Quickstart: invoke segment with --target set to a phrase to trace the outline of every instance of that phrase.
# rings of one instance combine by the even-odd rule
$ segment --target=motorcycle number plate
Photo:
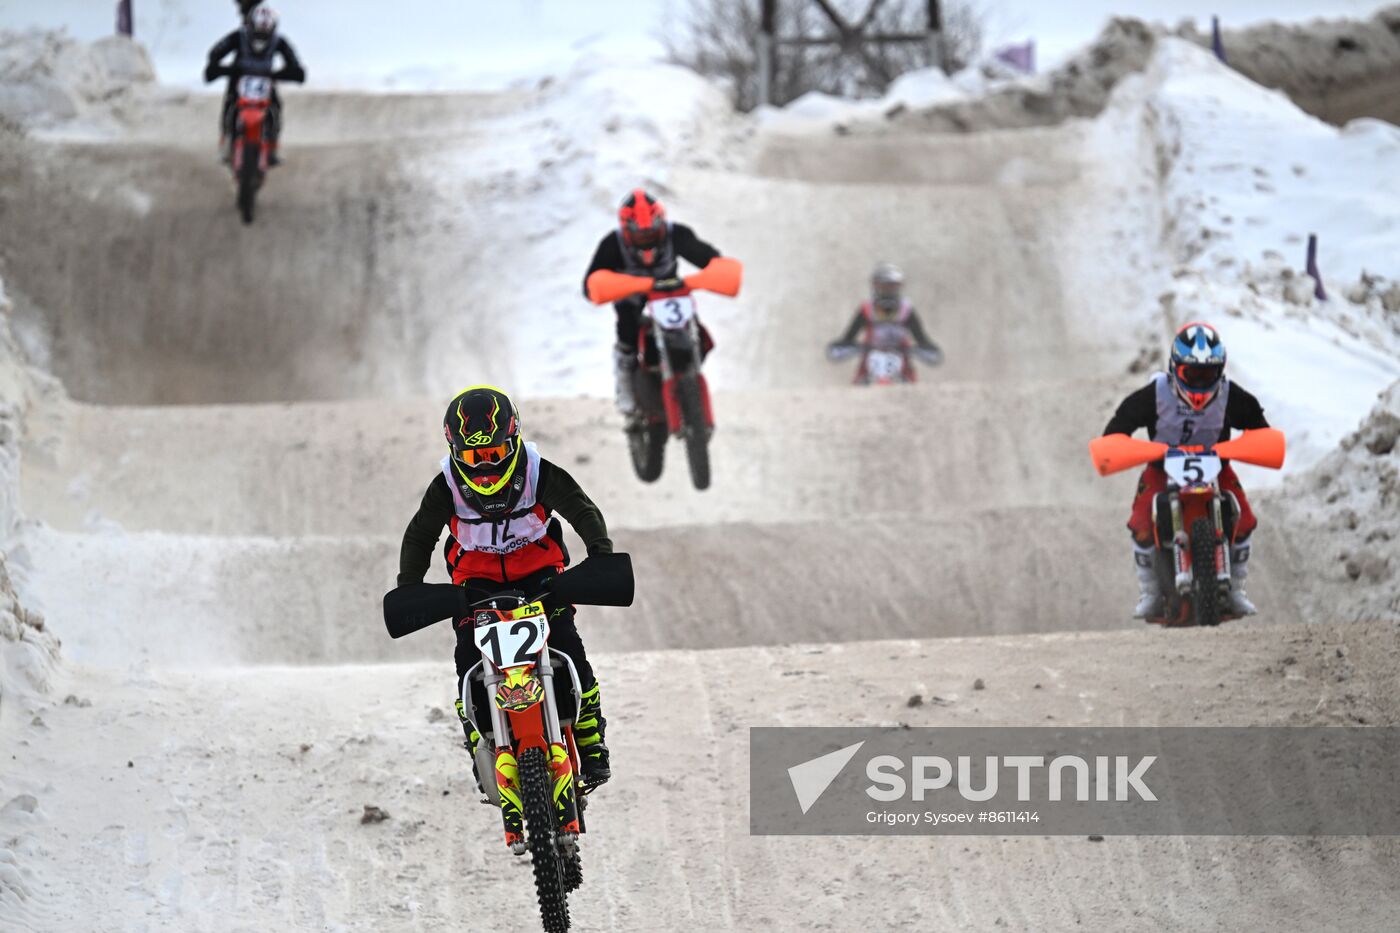
[[[881,350],[871,350],[866,359],[866,370],[869,377],[873,380],[894,380],[899,378],[903,370],[904,362],[902,355],[896,352]]]
[[[238,93],[241,98],[257,101],[264,101],[270,98],[273,84],[269,78],[257,76],[245,76],[240,79],[238,86]]]
[[[691,297],[678,295],[650,301],[650,315],[663,329],[676,330],[686,326],[695,317],[695,303]]]
[[[542,613],[515,619],[504,620],[474,626],[474,640],[485,658],[497,669],[504,669],[533,663],[547,643],[549,627],[547,617]]]
[[[1214,482],[1222,470],[1222,464],[1220,458],[1214,455],[1188,454],[1169,455],[1164,460],[1164,468],[1171,482],[1182,488],[1206,485]]]

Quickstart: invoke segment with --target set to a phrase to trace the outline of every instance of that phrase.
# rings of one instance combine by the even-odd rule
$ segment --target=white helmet
[[[891,262],[879,262],[871,273],[872,300],[877,308],[887,313],[893,313],[901,306],[904,281],[904,275],[901,269]]]
[[[278,17],[276,11],[268,6],[262,5],[253,10],[248,20],[250,43],[254,51],[260,54],[265,51],[274,40],[278,24]]]

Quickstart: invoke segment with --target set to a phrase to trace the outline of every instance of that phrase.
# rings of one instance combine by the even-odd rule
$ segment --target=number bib
[[[484,658],[496,668],[500,670],[532,663],[546,645],[549,632],[548,619],[542,604],[537,602],[516,611],[525,614],[521,617],[488,622],[474,625],[473,637]],[[483,618],[498,619],[495,613],[482,613]]]
[[[650,315],[663,329],[676,330],[685,326],[695,317],[695,304],[693,299],[686,294],[652,300],[648,306]]]
[[[1187,488],[1214,483],[1223,468],[1220,458],[1213,454],[1186,454],[1179,451],[1167,455],[1163,462],[1164,469],[1172,483],[1182,488]]]
[[[252,101],[266,101],[271,97],[272,83],[269,78],[254,76],[243,76],[238,83],[238,94],[241,98]]]
[[[898,353],[884,350],[873,350],[868,353],[865,363],[866,372],[873,381],[898,379],[903,371],[904,363],[902,355]]]

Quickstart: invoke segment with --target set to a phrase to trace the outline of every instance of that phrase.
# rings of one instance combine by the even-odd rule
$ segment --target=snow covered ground
[[[429,474],[440,397],[479,375],[506,379],[524,400],[528,428],[599,500],[647,579],[636,611],[588,616],[588,637],[607,686],[619,767],[590,842],[581,929],[889,927],[1170,930],[1395,927],[1394,845],[1360,840],[914,840],[902,847],[856,844],[859,866],[810,897],[791,896],[832,873],[831,847],[747,836],[743,728],[748,722],[842,722],[854,717],[937,723],[1395,723],[1395,669],[1394,391],[1367,417],[1376,393],[1399,376],[1389,286],[1400,274],[1384,243],[1398,225],[1390,128],[1325,128],[1181,42],[1158,42],[1142,71],[1117,82],[1101,115],[1034,129],[928,134],[885,115],[975,99],[982,78],[909,75],[884,102],[807,101],[747,120],[729,113],[718,90],[683,70],[579,57],[566,73],[495,95],[306,94],[290,100],[289,158],[258,227],[241,236],[207,146],[208,100],[133,80],[130,91],[93,99],[53,61],[92,53],[46,41],[29,70],[11,46],[0,103],[28,135],[0,126],[0,202],[34,225],[42,250],[0,235],[31,357],[66,367],[83,405],[17,364],[23,354],[0,326],[0,748],[0,921],[24,930],[456,929],[486,901],[530,920],[524,873],[506,860],[491,815],[467,802],[443,639],[390,644],[375,618],[401,530]],[[1126,623],[1132,572],[1120,526],[1130,484],[1093,479],[1081,449],[1115,400],[1159,363],[1171,327],[1200,314],[1224,329],[1235,371],[1293,439],[1292,473],[1351,436],[1298,485],[1262,499],[1260,622],[1207,633],[1146,633]],[[607,401],[611,312],[582,302],[578,278],[622,190],[643,182],[749,266],[744,298],[704,306],[718,334],[716,487],[699,499],[674,463],[656,487],[633,482]],[[877,256],[904,261],[950,361],[907,391],[857,394],[819,354]],[[1296,235],[1318,232],[1332,300],[1309,300]],[[261,273],[235,306],[218,304],[219,260]],[[367,803],[392,812],[383,825],[359,822]],[[908,695],[937,694],[916,717]],[[932,895],[926,865],[946,866]]]

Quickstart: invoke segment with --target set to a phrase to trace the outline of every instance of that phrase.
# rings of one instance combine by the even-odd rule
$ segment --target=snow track
[[[560,291],[558,333],[525,329],[555,306],[516,308],[524,277],[573,282],[608,217],[598,168],[558,155],[584,181],[543,194],[530,188],[560,165],[510,163],[504,129],[521,114],[561,106],[540,91],[505,95],[288,95],[288,166],[272,177],[257,225],[242,229],[208,139],[214,99],[167,93],[127,103],[124,136],[97,142],[17,141],[0,149],[0,204],[23,223],[0,225],[0,253],[28,324],[76,401],[40,399],[28,414],[21,493],[32,527],[20,545],[27,594],[46,608],[72,660],[49,699],[0,706],[0,734],[20,737],[22,773],[2,776],[9,797],[33,796],[31,816],[0,818],[28,846],[24,930],[445,930],[532,927],[531,884],[500,844],[497,816],[475,804],[452,705],[451,634],[439,629],[396,643],[383,634],[378,599],[393,583],[399,538],[441,456],[440,407],[461,384],[493,380],[508,388],[536,363],[570,391],[521,399],[525,431],[593,495],[639,570],[639,605],[628,611],[583,609],[579,621],[604,686],[618,778],[596,797],[573,914],[580,930],[880,929],[1367,930],[1393,927],[1400,849],[1387,840],[1077,838],[808,840],[747,835],[747,727],[752,724],[1189,724],[1397,722],[1395,627],[1366,621],[1333,628],[1251,624],[1207,632],[1147,632],[1126,620],[1133,580],[1123,524],[1133,480],[1094,478],[1084,445],[1144,373],[1128,371],[1163,274],[1154,169],[1107,145],[1098,124],[936,138],[905,130],[840,137],[759,132],[720,157],[704,141],[661,182],[673,213],[748,265],[744,298],[701,302],[719,344],[708,371],[716,389],[715,488],[689,490],[677,450],[658,485],[635,482],[609,402],[561,395],[604,391],[597,359],[557,360],[538,348],[608,346],[611,317]],[[898,391],[855,390],[820,350],[846,324],[873,261],[899,261],[949,365]],[[1308,548],[1262,495],[1257,587],[1263,622],[1312,622],[1296,589]],[[555,196],[563,219],[552,238],[548,212],[500,225]],[[1337,689],[1345,643],[1389,645],[1346,662],[1348,687]],[[361,824],[366,804],[388,810],[388,822]]]

